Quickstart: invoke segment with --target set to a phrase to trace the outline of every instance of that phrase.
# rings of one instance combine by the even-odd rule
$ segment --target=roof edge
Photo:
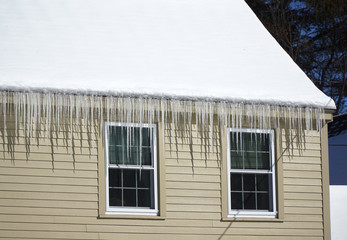
[[[4,92],[31,93],[51,94],[74,95],[94,96],[107,97],[134,98],[155,99],[159,99],[183,101],[202,102],[222,102],[235,104],[264,105],[284,107],[297,107],[306,108],[304,107],[318,108],[334,112],[336,108],[334,101],[330,98],[330,101],[324,106],[317,104],[307,104],[296,102],[292,102],[276,100],[272,101],[260,100],[250,100],[239,98],[232,98],[204,97],[194,97],[182,95],[157,94],[135,93],[126,92],[104,91],[96,91],[74,90],[65,90],[50,88],[41,89],[33,88],[20,88],[18,87],[9,89],[0,87],[0,91]]]

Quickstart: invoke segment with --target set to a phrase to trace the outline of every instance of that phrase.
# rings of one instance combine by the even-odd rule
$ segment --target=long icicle
[[[235,129],[248,128],[260,128],[267,129],[282,128],[297,129],[298,141],[304,141],[304,131],[320,131],[324,122],[324,109],[312,107],[278,106],[246,104],[227,102],[210,102],[174,99],[176,100],[144,98],[118,97],[107,96],[58,94],[52,93],[26,93],[2,91],[0,96],[3,131],[2,141],[5,141],[9,118],[14,115],[16,133],[19,129],[24,132],[26,142],[31,143],[30,139],[37,137],[38,131],[42,129],[48,138],[51,131],[61,131],[64,126],[70,126],[70,143],[72,147],[74,124],[87,126],[92,136],[96,135],[98,131],[93,130],[97,121],[102,127],[104,116],[107,122],[113,121],[133,123],[147,123],[161,122],[163,139],[165,135],[164,129],[171,124],[172,132],[179,127],[183,126],[182,131],[192,131],[192,117],[195,113],[197,131],[201,130],[201,134],[208,129],[210,152],[214,151],[213,138],[214,132],[219,130],[213,126],[217,124]],[[128,143],[131,142],[132,132],[129,128]],[[217,120],[213,121],[215,116]],[[183,121],[183,125],[179,122]]]

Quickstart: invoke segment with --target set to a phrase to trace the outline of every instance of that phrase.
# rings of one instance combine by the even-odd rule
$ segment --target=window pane
[[[151,132],[150,134],[151,129],[149,128],[142,128],[142,146],[151,146],[151,140],[150,136]]]
[[[269,179],[271,175],[267,174],[258,174],[256,175],[257,185],[257,191],[269,191]]]
[[[257,158],[258,162],[258,169],[265,169],[269,170],[270,168],[270,158],[269,153],[258,153],[258,160]]]
[[[126,155],[126,150],[125,146],[109,146],[109,158],[110,164],[122,164],[127,161],[125,159]]]
[[[255,193],[251,193],[245,192],[244,195],[244,209],[256,209],[255,198]]]
[[[129,135],[131,142],[131,146],[139,146],[140,144],[140,137],[139,130],[140,132],[140,127],[131,127],[129,133],[131,135]]]
[[[255,191],[255,174],[243,174],[243,181],[244,187],[244,191]]]
[[[151,203],[150,198],[151,200],[150,190],[138,190],[138,206],[141,207],[145,207],[154,208],[151,205]]]
[[[126,149],[127,151],[126,144],[126,132],[127,132],[126,128],[123,128],[114,126],[110,126],[109,131],[109,160],[110,164],[124,164],[126,161]]]
[[[122,190],[120,189],[109,189],[109,205],[112,206],[122,206]]]
[[[109,126],[108,131],[109,136],[108,137],[109,146],[114,146],[116,145],[115,140],[116,140],[116,136],[115,132],[116,132],[115,128],[111,126]]]
[[[257,150],[260,151],[264,151],[268,152],[269,150],[269,134],[257,134]]]
[[[131,187],[135,188],[136,186],[136,171],[138,170],[128,169],[124,169],[122,170],[123,172],[123,186],[126,187]]]
[[[230,179],[231,183],[231,191],[242,191],[242,174],[239,174],[231,173]]]
[[[242,193],[239,193],[231,192],[231,209],[242,209]]]
[[[270,210],[269,207],[269,194],[267,193],[258,193],[257,196],[257,206],[259,210]]]
[[[126,127],[114,126],[110,126],[109,129],[109,145],[116,146],[120,146],[126,144],[126,141],[127,131]]]
[[[122,182],[121,171],[123,170],[117,169],[109,169],[109,186],[112,187],[122,187]]]
[[[243,167],[243,159],[242,152],[231,152],[231,168],[240,169],[244,168]]]
[[[239,134],[234,132],[230,132],[230,150],[236,150],[234,151],[241,150],[239,147],[238,142],[241,142],[239,141],[240,137],[239,139]]]
[[[154,202],[150,199],[154,199],[153,190],[154,174],[154,170],[140,169],[109,169],[109,198],[110,206],[116,206],[149,207],[154,208]],[[123,192],[123,198],[121,197]]]
[[[141,165],[152,165],[152,147],[150,135],[152,130],[153,129],[144,127],[142,129],[142,142],[140,142],[140,127],[131,127],[111,126],[109,132],[109,160],[110,164]],[[139,160],[142,154],[142,162]],[[128,142],[130,144],[128,147]]]
[[[142,147],[142,165],[150,165],[152,164],[151,161],[152,163],[151,159],[152,161],[151,156],[151,148],[149,147]]]
[[[256,152],[245,152],[244,155],[244,165],[245,163],[244,169],[256,169],[256,159],[257,157]]]
[[[115,146],[111,146],[110,144],[108,153],[109,155],[109,159],[110,163],[115,163],[116,161],[116,148]]]
[[[153,170],[138,170],[137,175],[138,173],[138,187],[141,188],[150,188],[151,186],[151,178],[153,178]]]
[[[256,136],[252,133],[244,133],[242,134],[243,136],[243,143],[242,141],[244,151],[255,151],[256,149]]]
[[[124,198],[123,197],[124,202],[123,205],[126,206],[136,207],[136,190],[134,189],[125,189],[123,190]]]
[[[130,154],[127,155],[127,159],[126,164],[131,165],[140,165],[140,160],[139,162],[140,156],[140,154],[138,146],[131,146],[130,149]]]

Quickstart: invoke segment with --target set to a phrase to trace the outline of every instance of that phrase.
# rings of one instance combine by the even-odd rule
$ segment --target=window
[[[148,124],[105,123],[105,147],[106,169],[105,175],[106,177],[106,214],[113,214],[158,215],[157,178],[156,136],[156,125]]]
[[[236,129],[228,129],[227,145],[228,145],[227,153],[228,185],[228,217],[262,217],[275,218],[277,213],[276,208],[275,179],[274,146],[274,130]]]

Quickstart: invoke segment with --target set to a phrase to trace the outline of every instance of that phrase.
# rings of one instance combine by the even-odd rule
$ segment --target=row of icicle
[[[5,142],[7,123],[11,120],[15,125],[15,131],[20,128],[24,130],[24,136],[29,139],[35,138],[39,127],[44,133],[47,138],[52,130],[56,131],[64,127],[70,129],[71,139],[73,132],[73,125],[89,126],[93,138],[98,131],[93,126],[99,126],[102,131],[104,121],[110,122],[133,123],[155,123],[160,122],[164,125],[170,123],[173,129],[192,130],[192,124],[196,124],[200,130],[208,131],[211,144],[213,147],[214,125],[227,126],[234,129],[248,128],[267,129],[285,128],[296,130],[299,141],[303,136],[304,130],[312,131],[321,129],[323,122],[323,116],[324,110],[320,108],[291,106],[283,106],[226,102],[194,101],[190,100],[145,98],[81,95],[49,93],[15,92],[2,91],[0,95],[0,108],[3,124],[0,128]]]

